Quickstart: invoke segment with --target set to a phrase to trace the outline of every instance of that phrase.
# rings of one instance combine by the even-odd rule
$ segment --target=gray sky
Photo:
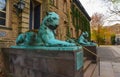
[[[95,13],[98,12],[98,13],[101,13],[104,14],[105,17],[105,20],[104,21],[105,21],[105,24],[103,25],[108,26],[108,25],[112,25],[116,23],[120,23],[120,21],[119,22],[116,22],[114,21],[114,22],[112,21],[111,23],[110,21],[107,20],[116,20],[116,19],[119,19],[120,20],[120,16],[111,16],[111,15],[108,9],[108,5],[110,8],[113,8],[113,4],[111,2],[105,2],[105,0],[80,0],[80,1],[88,13],[90,17]],[[117,5],[119,5],[120,6],[120,1],[118,0],[119,3]],[[111,16],[111,17],[110,16]],[[107,18],[107,19],[106,19]]]

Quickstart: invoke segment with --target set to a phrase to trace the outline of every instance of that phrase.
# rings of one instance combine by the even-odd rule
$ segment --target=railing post
[[[98,57],[98,71],[99,69],[98,73],[99,71],[99,77],[100,75],[100,57]]]

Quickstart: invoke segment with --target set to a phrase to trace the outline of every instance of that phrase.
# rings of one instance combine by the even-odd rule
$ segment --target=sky
[[[114,21],[110,22],[109,20],[114,20],[119,19],[120,20],[120,17],[120,16],[115,16],[117,15],[111,16],[111,13],[109,12],[108,5],[111,9],[113,6],[114,5],[110,2],[105,2],[105,0],[80,0],[80,1],[89,15],[91,17],[94,13],[98,12],[96,13],[100,13],[104,15],[105,17],[104,23],[105,21],[104,26],[112,25],[118,23],[120,23],[120,22],[119,20],[119,22],[114,22],[116,21],[112,22]],[[119,4],[118,4],[120,7],[120,1],[118,0]]]

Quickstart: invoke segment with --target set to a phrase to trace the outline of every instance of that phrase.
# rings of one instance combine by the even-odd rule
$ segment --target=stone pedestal
[[[17,49],[13,48],[3,48],[2,50],[4,53],[9,72],[9,75],[11,75],[11,77],[83,77],[83,55],[82,48],[81,48],[74,50],[59,50],[61,51],[57,50],[46,50],[40,49],[42,50],[38,49],[21,49],[15,48]]]
[[[97,54],[97,49],[96,49],[96,46],[83,46],[84,48],[83,47],[84,55],[85,57],[87,57],[87,59],[89,59],[92,60],[92,62],[96,62],[97,61],[97,57],[91,53],[89,51],[93,52],[94,54]],[[85,50],[88,49],[88,50]],[[89,50],[89,51],[88,50]]]

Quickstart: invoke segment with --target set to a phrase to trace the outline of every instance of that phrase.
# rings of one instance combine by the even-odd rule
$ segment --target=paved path
[[[103,47],[98,47],[98,54],[100,57],[100,77],[120,77],[120,46],[101,46]]]

